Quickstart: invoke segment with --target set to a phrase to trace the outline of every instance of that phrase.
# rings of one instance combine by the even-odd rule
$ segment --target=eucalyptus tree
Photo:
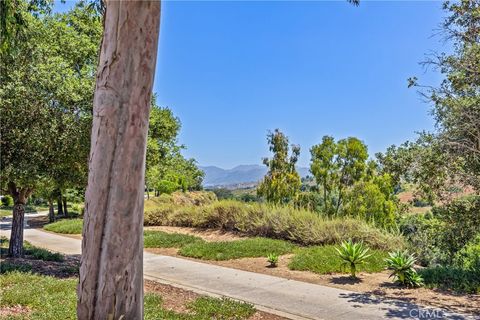
[[[82,254],[78,292],[77,314],[79,319],[143,319],[143,214],[145,162],[151,95],[156,61],[160,16],[160,1],[105,1],[104,30],[97,73],[95,93],[89,169],[82,246]]]
[[[366,145],[361,141],[355,137],[351,137],[335,142],[334,138],[329,136],[324,136],[321,143],[314,146],[310,149],[311,155],[311,161],[310,170],[315,178],[317,184],[319,188],[323,193],[324,210],[329,213],[338,214],[348,189],[365,177],[368,167],[367,163],[368,155],[368,151]]]
[[[268,132],[267,139],[269,145],[269,149],[273,154],[272,158],[264,158],[263,162],[269,170],[257,188],[258,195],[264,197],[268,202],[277,203],[287,203],[294,199],[296,195],[300,192],[301,180],[295,166],[298,160],[300,153],[300,148],[297,144],[289,146],[289,141],[287,136],[278,129],[275,129],[274,132]]]

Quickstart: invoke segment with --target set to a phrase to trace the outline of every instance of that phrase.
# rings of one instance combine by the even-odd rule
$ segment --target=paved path
[[[340,319],[357,320],[366,319],[370,320],[379,319],[413,319],[420,312],[429,312],[436,311],[440,317],[434,319],[475,319],[468,316],[447,313],[437,309],[422,307],[399,300],[385,299],[369,295],[266,275],[217,266],[174,257],[151,254],[144,252],[144,274],[146,278],[202,293],[213,295],[225,296],[254,304],[257,308],[293,319]],[[45,232],[35,229],[25,228],[25,239],[35,245],[66,254],[81,254],[81,241],[76,239]],[[9,236],[8,227],[9,221],[7,217],[0,225],[1,236]]]

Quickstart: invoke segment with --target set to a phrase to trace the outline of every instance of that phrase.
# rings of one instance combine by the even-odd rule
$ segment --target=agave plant
[[[340,248],[335,248],[338,253],[338,256],[344,261],[343,264],[344,266],[349,268],[352,278],[356,278],[357,265],[364,263],[367,258],[371,256],[371,254],[367,254],[370,248],[365,247],[362,242],[355,243],[350,240],[349,241],[345,241],[341,244]]]
[[[417,273],[414,267],[416,260],[413,254],[410,254],[406,251],[398,251],[389,253],[389,258],[385,259],[388,269],[392,270],[390,277],[394,277],[395,281],[403,285],[410,287],[417,287],[423,285],[423,280],[421,276]]]
[[[267,260],[270,264],[270,267],[276,267],[278,263],[279,258],[277,254],[273,253],[271,253],[267,256]]]

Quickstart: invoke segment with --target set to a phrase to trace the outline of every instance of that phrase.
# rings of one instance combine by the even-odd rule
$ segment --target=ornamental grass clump
[[[365,247],[361,241],[356,243],[350,240],[348,241],[343,241],[340,248],[336,248],[338,255],[343,261],[344,267],[349,268],[350,272],[352,278],[356,278],[356,273],[358,265],[364,263],[367,258],[371,256],[371,254],[368,254],[369,248]]]

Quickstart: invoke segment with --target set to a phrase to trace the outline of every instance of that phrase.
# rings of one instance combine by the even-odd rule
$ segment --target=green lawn
[[[55,253],[48,250],[31,245],[28,241],[24,241],[24,254],[31,257],[31,259],[49,261],[57,261],[59,262],[64,260],[64,256],[59,253]],[[9,244],[9,240],[5,237],[0,237],[0,252],[2,256],[7,253],[7,251]],[[6,263],[2,263],[0,267],[0,273],[4,271],[5,268],[3,268]]]
[[[190,235],[175,233],[168,233],[160,231],[144,231],[144,247],[147,248],[173,248],[171,247],[179,248],[191,243],[204,241],[201,238]]]
[[[26,319],[30,320],[41,319],[63,320],[70,319],[76,319],[76,293],[77,279],[59,279],[48,276],[35,275],[30,273],[11,272],[0,276],[0,285],[2,298],[0,302],[0,307],[17,306],[27,307],[30,311],[17,317],[11,317],[7,319]],[[144,302],[145,320],[152,320],[168,319],[175,320],[197,320],[216,319],[235,320],[246,319],[255,313],[255,309],[251,305],[226,299],[221,299],[201,297],[187,305],[188,312],[184,313],[177,313],[163,309],[161,296],[153,293],[146,293]]]
[[[48,224],[44,226],[44,229],[48,231],[59,233],[68,234],[80,234],[82,233],[83,223],[83,219],[63,219],[52,223]]]
[[[25,212],[28,213],[34,213],[42,211],[48,211],[48,206],[31,206],[29,205],[25,207]],[[6,207],[4,206],[0,206],[0,218],[12,215],[13,207],[11,206]]]
[[[318,246],[296,249],[295,255],[289,265],[289,268],[293,270],[310,271],[320,274],[324,274],[342,272],[349,272],[342,267],[342,261],[338,256],[338,254],[333,245],[328,245],[324,246]],[[359,271],[374,272],[378,272],[385,269],[385,264],[384,259],[389,255],[385,252],[376,250],[372,250],[369,252],[373,255],[366,259],[365,263],[360,265]]]
[[[197,242],[184,246],[179,250],[179,254],[184,256],[206,260],[227,260],[248,257],[266,257],[269,253],[273,253],[280,255],[292,252],[296,246],[286,241],[263,238],[251,238],[249,239],[232,241],[216,242]]]

